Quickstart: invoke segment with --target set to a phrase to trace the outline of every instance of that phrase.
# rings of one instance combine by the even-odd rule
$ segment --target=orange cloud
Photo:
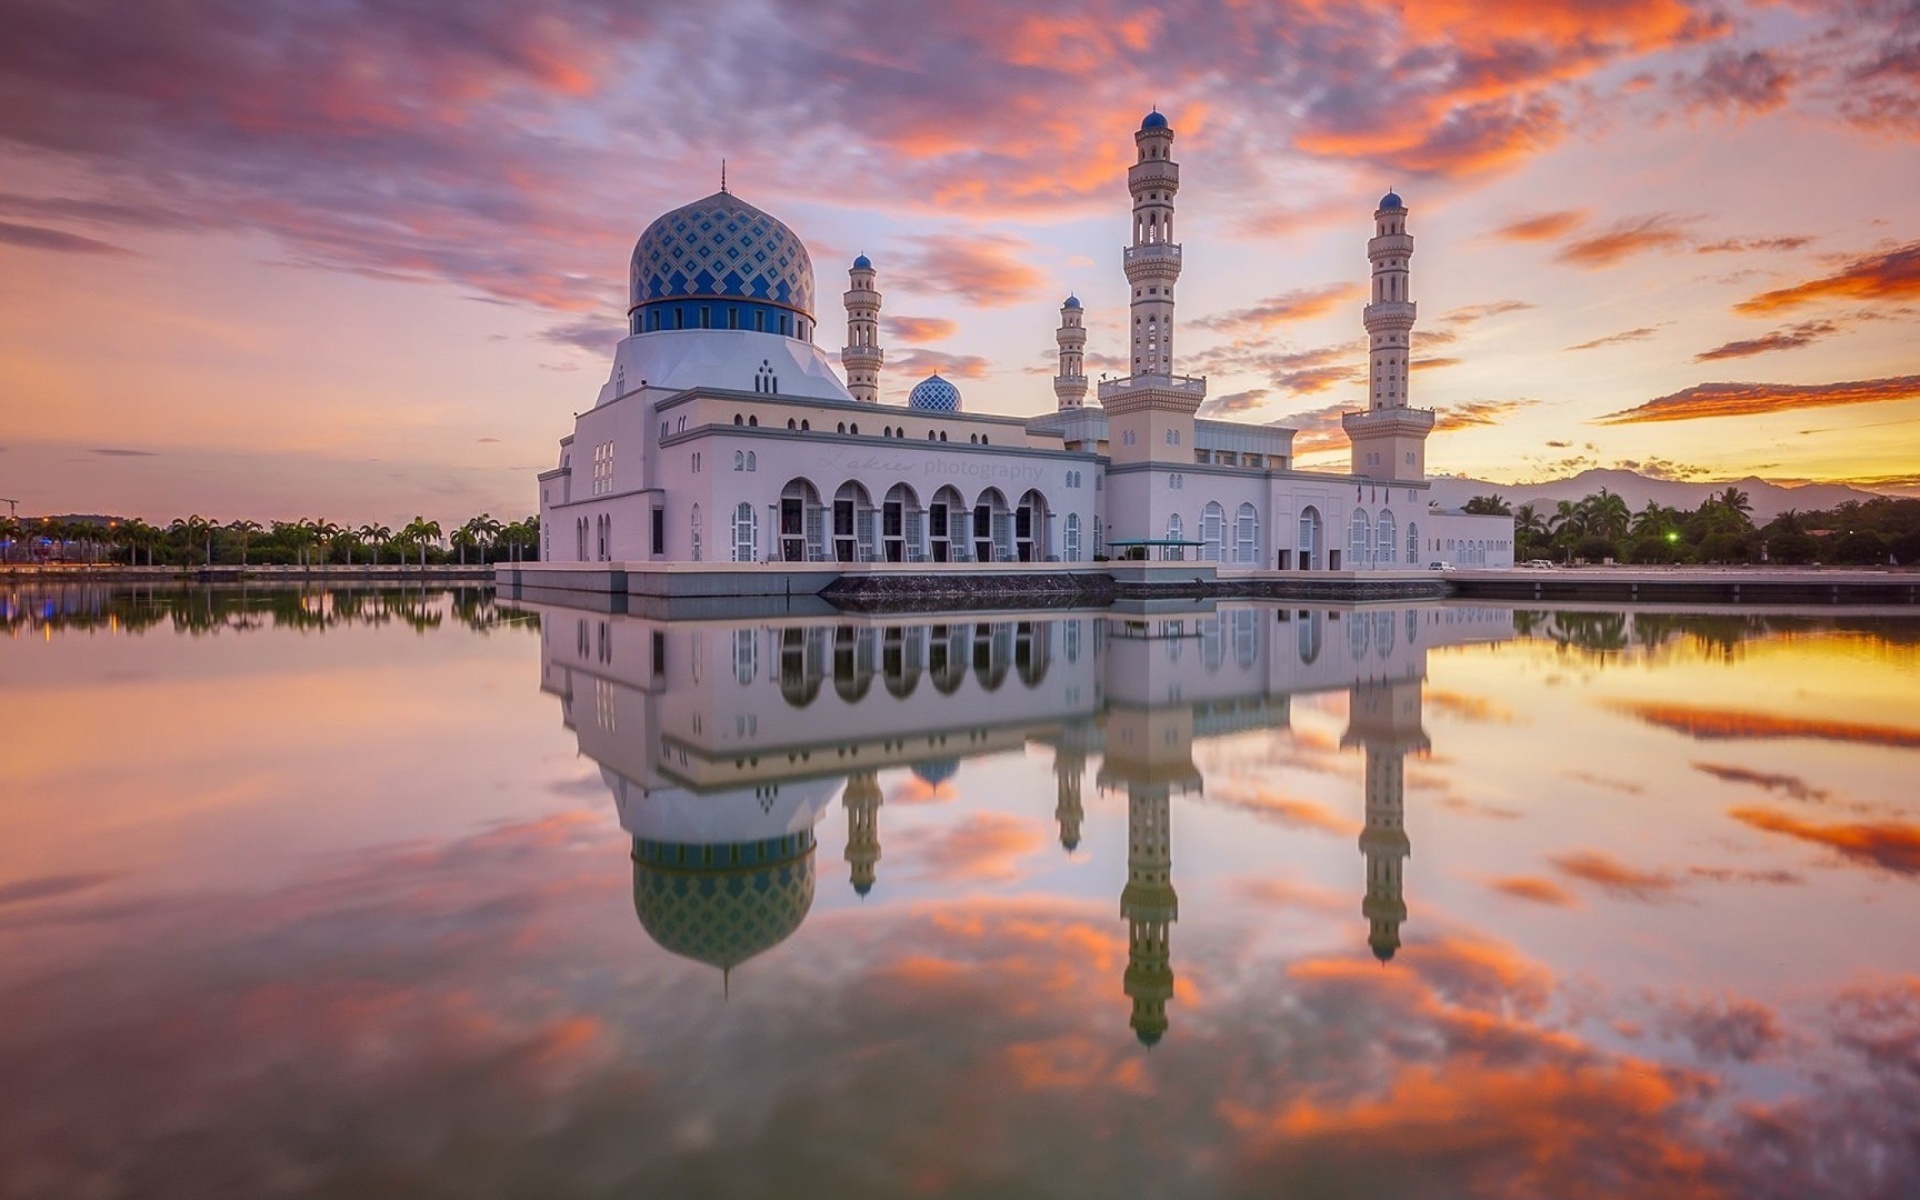
[[[1734,311],[1750,315],[1767,315],[1819,301],[1832,299],[1883,302],[1920,299],[1920,242],[1913,242],[1886,253],[1858,258],[1831,275],[1762,293],[1734,306]]]
[[[1800,323],[1785,329],[1775,330],[1756,338],[1731,341],[1695,355],[1693,361],[1702,362],[1747,357],[1771,351],[1804,347],[1838,332],[1838,327],[1831,321],[1818,320]]]
[[[1557,239],[1582,224],[1587,219],[1587,209],[1573,209],[1547,212],[1517,219],[1491,231],[1488,236],[1499,240],[1514,241],[1547,241]],[[1474,319],[1481,315],[1488,315],[1501,310],[1496,305],[1483,306],[1491,312],[1475,313]]]
[[[1770,414],[1789,410],[1875,403],[1888,403],[1920,398],[1920,376],[1909,376],[1815,385],[1748,383],[1706,383],[1655,399],[1631,409],[1605,415],[1597,420],[1597,424],[1614,425]]]
[[[1555,256],[1557,261],[1589,269],[1612,267],[1628,257],[1646,251],[1672,248],[1686,242],[1685,226],[1690,223],[1670,214],[1655,214],[1643,217],[1622,219],[1605,232],[1568,243]]]
[[[890,336],[905,342],[927,342],[943,340],[954,335],[958,330],[957,322],[944,318],[909,316],[890,316],[882,318]]]
[[[1362,295],[1364,290],[1357,282],[1327,284],[1311,288],[1299,288],[1265,299],[1250,307],[1201,318],[1196,324],[1209,329],[1225,332],[1244,332],[1265,331],[1286,323],[1319,317]]]
[[[1491,880],[1488,886],[1501,893],[1534,903],[1558,907],[1579,907],[1579,901],[1573,894],[1549,879],[1533,876],[1508,876]]]
[[[1645,340],[1656,335],[1659,329],[1655,326],[1637,328],[1605,336],[1567,347],[1567,351],[1580,351]]]
[[[915,291],[953,294],[981,307],[1002,307],[1024,301],[1044,284],[1043,274],[1031,264],[1034,248],[1024,240],[1002,234],[980,233],[966,236],[928,235],[914,239],[918,249],[905,257],[900,273],[903,286]]]
[[[991,364],[986,358],[976,355],[952,354],[934,350],[915,348],[892,356],[887,364],[909,379],[927,374],[938,373],[953,379],[984,379],[990,374]]]
[[[1439,433],[1498,424],[1504,418],[1523,409],[1536,405],[1538,401],[1526,399],[1509,400],[1478,400],[1459,403],[1439,412],[1434,427],[1434,432]]]
[[[1482,304],[1465,306],[1450,311],[1440,317],[1441,322],[1452,325],[1472,324],[1481,320],[1511,312],[1537,308],[1533,303],[1514,300],[1504,300]]]
[[[1730,816],[1757,829],[1792,837],[1837,851],[1846,858],[1905,875],[1920,874],[1920,826],[1895,822],[1824,824],[1803,821],[1789,814],[1761,808],[1737,808],[1729,811]]]
[[[1920,748],[1920,730],[1894,726],[1774,715],[1740,710],[1717,709],[1660,702],[1619,702],[1614,707],[1652,725],[1681,732],[1701,740],[1805,738],[1905,748]]]

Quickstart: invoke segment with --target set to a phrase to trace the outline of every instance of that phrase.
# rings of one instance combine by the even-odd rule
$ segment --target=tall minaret
[[[1403,863],[1410,853],[1410,842],[1404,828],[1404,758],[1409,751],[1425,751],[1430,745],[1421,723],[1421,680],[1356,684],[1351,688],[1349,727],[1342,739],[1342,746],[1360,745],[1365,753],[1365,824],[1358,843],[1366,862],[1366,891],[1361,910],[1369,925],[1368,944],[1381,963],[1391,960],[1401,943],[1400,928],[1408,915],[1403,892]]]
[[[1087,390],[1087,380],[1084,373],[1083,358],[1086,334],[1083,324],[1082,306],[1077,296],[1070,295],[1061,308],[1061,324],[1056,334],[1059,351],[1059,370],[1053,382],[1060,410],[1077,409],[1083,406]]]
[[[1362,312],[1369,343],[1369,403],[1366,412],[1345,414],[1342,421],[1351,442],[1353,474],[1383,481],[1424,480],[1424,442],[1434,423],[1433,411],[1409,408],[1408,382],[1411,332],[1416,318],[1416,304],[1410,299],[1408,262],[1413,252],[1413,239],[1405,230],[1406,208],[1395,192],[1383,196],[1375,213],[1376,231],[1367,248],[1372,270],[1371,299]]]
[[[1131,295],[1129,312],[1132,373],[1127,378],[1099,383],[1098,398],[1109,417],[1108,446],[1114,464],[1191,465],[1194,461],[1194,417],[1206,394],[1206,380],[1173,375],[1174,286],[1181,272],[1182,248],[1174,239],[1174,199],[1179,187],[1179,166],[1169,158],[1174,135],[1166,117],[1155,110],[1146,115],[1134,136],[1138,155],[1127,176],[1132,199],[1133,236],[1122,255]],[[1115,515],[1109,537],[1161,537],[1168,519],[1162,488],[1144,473],[1136,480],[1143,493],[1108,498]]]
[[[847,811],[848,835],[845,857],[852,867],[850,880],[857,894],[863,897],[870,892],[876,878],[876,865],[881,856],[878,826],[878,810],[884,802],[875,771],[865,771],[850,775],[843,795],[843,805]]]
[[[1172,374],[1173,288],[1181,270],[1181,247],[1173,238],[1174,197],[1179,187],[1179,166],[1169,158],[1174,135],[1165,116],[1154,110],[1145,117],[1135,136],[1138,158],[1127,174],[1133,201],[1133,238],[1124,256],[1124,268],[1131,290],[1132,375],[1166,377]]]
[[[878,401],[878,372],[883,362],[883,352],[878,343],[878,319],[881,306],[881,295],[875,288],[875,273],[870,259],[864,253],[854,259],[850,271],[850,289],[843,295],[848,317],[847,343],[841,354],[848,390],[857,401],[872,404]]]

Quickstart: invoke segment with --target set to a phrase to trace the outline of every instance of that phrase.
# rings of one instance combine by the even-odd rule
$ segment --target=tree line
[[[1880,497],[1864,502],[1848,502],[1829,510],[1786,510],[1762,526],[1754,524],[1748,494],[1731,485],[1692,510],[1666,506],[1652,500],[1635,513],[1620,496],[1605,489],[1577,501],[1560,501],[1550,511],[1538,504],[1511,505],[1498,494],[1475,497],[1462,507],[1469,513],[1508,515],[1514,518],[1516,559],[1597,562],[1739,564],[1743,563],[1880,565],[1920,563],[1920,499]]]
[[[158,526],[139,519],[59,517],[29,518],[0,517],[0,562],[54,561],[185,567],[223,565],[347,565],[481,563],[537,559],[539,517],[504,523],[483,512],[448,531],[438,522],[418,516],[397,530],[383,524],[343,525],[322,518],[262,523],[244,518],[222,524],[194,514]]]

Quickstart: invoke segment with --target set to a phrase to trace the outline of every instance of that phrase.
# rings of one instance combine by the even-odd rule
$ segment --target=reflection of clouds
[[[1818,823],[1805,821],[1786,813],[1764,808],[1734,808],[1729,813],[1733,818],[1760,830],[1792,837],[1837,851],[1844,859],[1907,875],[1920,874],[1920,826],[1898,822]]]
[[[1764,772],[1736,766],[1695,761],[1691,764],[1694,769],[1710,775],[1725,782],[1753,784],[1770,792],[1778,791],[1802,802],[1823,802],[1829,795],[1827,790],[1813,787],[1798,775],[1784,773]]]
[[[1620,702],[1614,706],[1646,723],[1686,734],[1699,740],[1713,740],[1805,738],[1904,748],[1920,748],[1920,730],[1875,724],[1790,716],[1660,702]]]
[[[1782,869],[1755,869],[1693,864],[1675,868],[1639,869],[1599,851],[1582,850],[1549,857],[1548,861],[1565,875],[1599,888],[1616,898],[1653,902],[1675,898],[1685,884],[1695,881],[1773,885],[1799,885],[1805,881],[1796,873]]]
[[[1673,1001],[1661,1020],[1662,1033],[1688,1041],[1702,1059],[1709,1062],[1731,1061],[1746,1062],[1766,1056],[1785,1039],[1776,1013],[1769,1006],[1731,995],[1694,1000],[1682,997]]]
[[[1149,1057],[1126,1028],[1124,926],[1106,906],[1051,898],[969,898],[818,915],[788,944],[749,965],[724,1004],[701,970],[650,948],[627,911],[625,841],[600,821],[565,815],[433,846],[404,846],[261,897],[192,896],[123,918],[121,949],[1,991],[0,1177],[13,1187],[27,1168],[43,1194],[77,1194],[106,1178],[120,1195],[259,1194],[365,1195],[368,1180],[459,1194],[599,1195],[640,1182],[657,1195],[1032,1193],[1258,1197],[1310,1186],[1328,1194],[1400,1194],[1412,1179],[1436,1195],[1810,1194],[1818,1181],[1778,1153],[1805,1151],[1859,1196],[1896,1195],[1920,1175],[1900,1114],[1912,1112],[1920,981],[1857,989],[1839,999],[1825,1073],[1781,1082],[1783,1100],[1714,1107],[1710,1078],[1591,1044],[1554,1021],[1554,976],[1512,948],[1467,934],[1414,945],[1387,971],[1358,955],[1194,963],[1207,986],[1180,996],[1192,1016]]]
[[[1021,860],[1041,851],[1049,842],[1045,827],[1038,822],[998,812],[979,812],[940,827],[910,829],[889,837],[888,847],[916,878],[941,882],[1006,883],[1025,874]]]
[[[1351,893],[1298,880],[1258,877],[1242,877],[1230,881],[1227,886],[1232,895],[1238,899],[1270,908],[1298,910],[1316,915],[1339,915],[1344,917],[1353,910],[1353,899]]]
[[[1516,723],[1515,714],[1505,704],[1491,697],[1429,688],[1424,693],[1425,712],[1430,716],[1439,715],[1451,716],[1463,721],[1509,725]]]
[[[1535,903],[1558,907],[1579,907],[1579,901],[1573,894],[1550,879],[1534,876],[1508,876],[1488,880],[1488,886],[1499,893]]]
[[[1347,835],[1359,833],[1361,825],[1318,802],[1285,793],[1276,788],[1241,780],[1226,780],[1215,784],[1204,794],[1204,800],[1244,811],[1288,827],[1307,831]]]

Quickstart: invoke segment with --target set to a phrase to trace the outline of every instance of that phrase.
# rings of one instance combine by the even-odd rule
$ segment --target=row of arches
[[[1055,546],[1051,507],[1041,492],[1030,488],[1011,503],[1000,489],[989,486],[968,502],[954,485],[941,486],[926,502],[908,483],[894,483],[876,504],[870,491],[858,481],[844,481],[827,502],[811,480],[795,477],[782,488],[763,535],[760,513],[752,503],[741,501],[732,512],[732,561],[835,562],[1033,562],[1078,560],[1083,548],[1079,514],[1068,514],[1061,531],[1064,545]]]
[[[789,627],[777,631],[777,684],[784,699],[797,709],[812,705],[828,678],[841,700],[856,704],[868,694],[876,678],[894,698],[905,699],[916,691],[924,677],[941,695],[953,695],[971,674],[982,690],[995,693],[1012,677],[1030,689],[1043,682],[1053,658],[1055,623],[1023,621],[885,628],[843,626]],[[734,660],[738,683],[751,686],[758,671],[752,629],[737,630]],[[1080,656],[1080,622],[1067,622],[1062,629],[1069,663]]]
[[[1208,502],[1202,510],[1196,536],[1202,544],[1198,550],[1199,561],[1250,566],[1258,566],[1262,560],[1259,547],[1259,515],[1254,505],[1244,502],[1239,505],[1230,524],[1224,507],[1218,502]],[[1165,533],[1167,540],[1180,540],[1185,538],[1185,525],[1179,513],[1169,515]]]

